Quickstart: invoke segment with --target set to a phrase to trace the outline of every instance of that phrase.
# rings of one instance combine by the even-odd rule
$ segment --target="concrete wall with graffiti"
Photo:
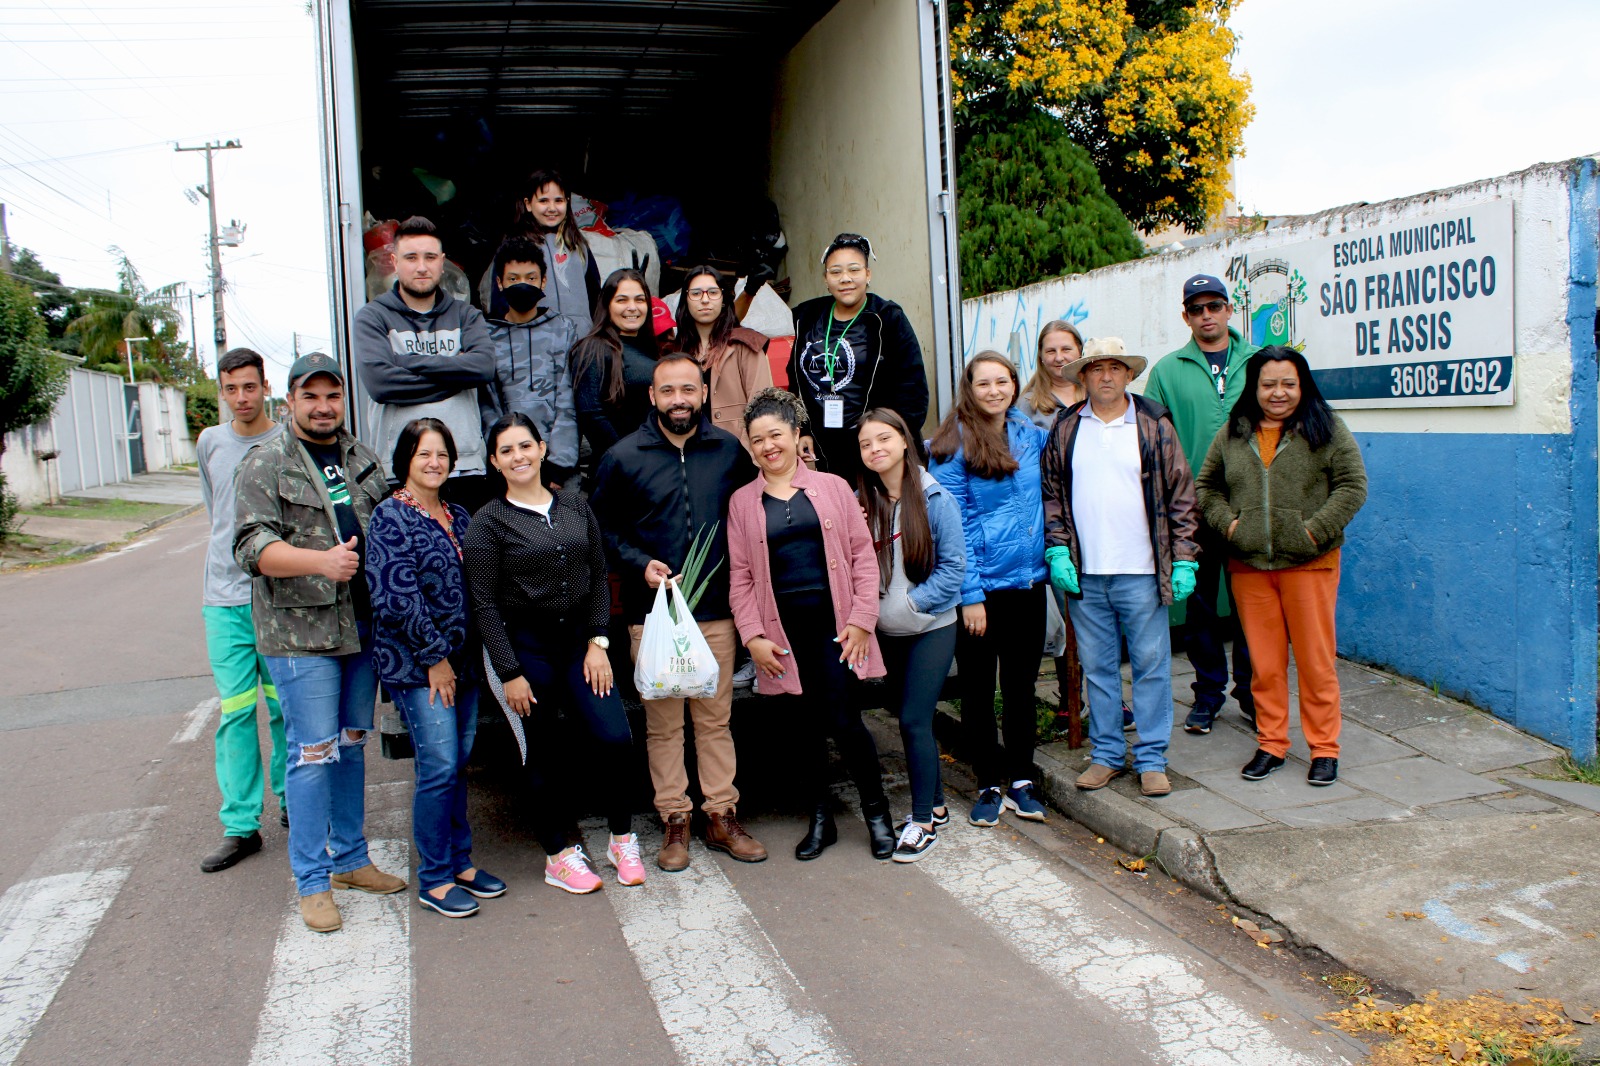
[[[1240,238],[969,300],[963,304],[964,357],[992,348],[1012,356],[1026,376],[1034,370],[1039,326],[1057,317],[1075,323],[1086,337],[1119,335],[1133,352],[1157,358],[1187,342],[1179,296],[1184,279],[1202,271],[1223,277],[1233,291],[1234,325],[1257,343],[1290,343],[1303,351],[1360,442],[1371,479],[1370,500],[1349,531],[1339,605],[1340,653],[1435,685],[1590,759],[1596,751],[1597,560],[1600,556],[1600,478],[1597,474],[1596,273],[1600,242],[1597,158],[1585,158],[1381,204],[1350,206],[1284,222]]]

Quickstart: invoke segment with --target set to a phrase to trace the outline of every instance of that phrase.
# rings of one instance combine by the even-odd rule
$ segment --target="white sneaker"
[[[746,662],[736,670],[733,675],[732,683],[735,688],[744,688],[753,686],[757,676],[757,669],[755,664],[752,660]]]

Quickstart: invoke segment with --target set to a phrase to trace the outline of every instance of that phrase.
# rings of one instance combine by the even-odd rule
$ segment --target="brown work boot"
[[[1170,780],[1165,772],[1159,771],[1145,771],[1140,774],[1141,792],[1144,796],[1153,797],[1169,795],[1172,790]]]
[[[331,889],[300,897],[299,904],[302,918],[308,928],[314,932],[327,933],[339,930],[342,926],[342,920],[339,910],[333,901]]]
[[[765,847],[749,834],[739,821],[735,810],[731,808],[723,811],[707,812],[708,825],[704,840],[707,847],[724,852],[738,861],[751,863],[763,861],[769,856]]]
[[[664,817],[664,838],[657,860],[658,868],[668,872],[680,872],[690,865],[688,846],[690,831],[689,814],[682,812],[673,812]]]
[[[355,889],[373,894],[393,894],[406,888],[407,883],[404,879],[382,871],[372,864],[366,866],[343,874],[335,873],[331,876],[331,886],[336,889]]]
[[[1093,763],[1076,779],[1075,784],[1078,789],[1088,791],[1103,788],[1124,771],[1097,763]]]

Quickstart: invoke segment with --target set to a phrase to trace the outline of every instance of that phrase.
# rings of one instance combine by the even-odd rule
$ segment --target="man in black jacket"
[[[743,444],[702,417],[706,392],[699,363],[687,355],[672,353],[657,361],[649,394],[656,416],[609,448],[598,468],[591,504],[601,525],[613,565],[620,574],[624,608],[630,627],[633,655],[637,659],[645,618],[661,582],[681,572],[694,539],[711,539],[701,572],[706,587],[692,614],[719,664],[719,681],[715,697],[689,700],[704,810],[708,818],[706,844],[743,862],[765,860],[767,850],[744,830],[737,818],[736,760],[730,726],[736,633],[729,604],[726,522],[729,498],[756,473]],[[657,808],[666,829],[657,866],[678,872],[689,865],[688,841],[691,806],[684,756],[684,699],[646,700],[647,749]]]

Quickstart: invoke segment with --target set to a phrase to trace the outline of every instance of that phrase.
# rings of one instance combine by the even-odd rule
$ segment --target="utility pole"
[[[203,367],[199,356],[196,332],[195,297],[191,287],[186,285],[189,308],[189,321],[191,337],[191,354],[196,364]]]
[[[9,273],[13,263],[13,254],[6,227],[6,207],[5,203],[0,203],[0,270]]]
[[[293,359],[297,360],[299,356],[298,339],[298,333],[294,332],[292,335],[292,343]]]
[[[175,144],[175,152],[190,152],[203,151],[206,155],[206,185],[198,190],[207,198],[210,222],[210,238],[211,282],[213,301],[215,354],[219,358],[226,351],[227,345],[223,295],[224,285],[221,266],[213,164],[213,152],[242,148],[242,143],[234,138],[224,143],[207,142],[204,146],[186,148]]]

